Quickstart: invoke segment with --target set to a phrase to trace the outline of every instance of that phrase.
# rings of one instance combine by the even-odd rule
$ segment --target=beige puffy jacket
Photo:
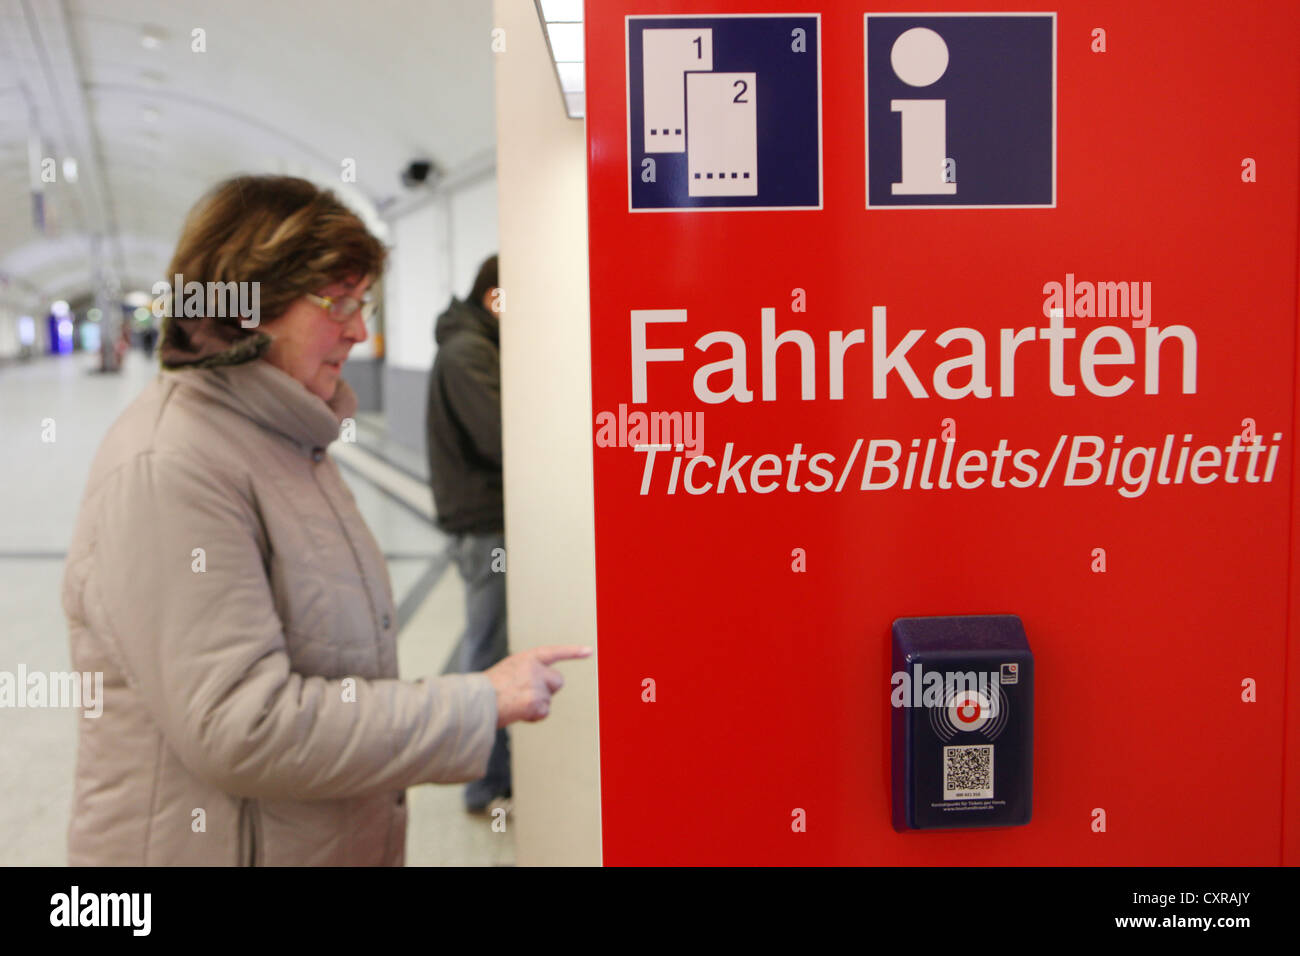
[[[419,783],[469,781],[485,773],[497,721],[495,690],[483,674],[405,681],[397,680],[396,617],[385,560],[325,448],[339,436],[340,420],[355,413],[356,397],[344,382],[329,406],[279,369],[259,359],[241,365],[161,373],[111,428],[93,463],[66,566],[63,590],[74,670],[104,672],[103,716],[79,719],[79,743],[69,845],[72,865],[400,865],[405,857],[405,788]]]

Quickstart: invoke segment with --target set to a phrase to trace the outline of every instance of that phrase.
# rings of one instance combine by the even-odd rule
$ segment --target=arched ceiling
[[[150,287],[163,276],[186,212],[208,187],[237,172],[273,172],[304,176],[334,188],[382,232],[376,215],[408,193],[399,174],[411,159],[429,158],[449,175],[491,164],[495,149],[490,0],[221,0],[0,0],[0,303],[19,310],[42,308],[52,299],[78,299],[94,287],[94,248],[98,242],[107,276],[125,289]],[[31,159],[54,158],[57,181],[43,185],[46,229],[34,224]],[[355,184],[342,181],[346,160],[355,160]],[[75,158],[77,182],[66,181],[63,164]],[[39,143],[39,156],[28,156],[32,142]]]

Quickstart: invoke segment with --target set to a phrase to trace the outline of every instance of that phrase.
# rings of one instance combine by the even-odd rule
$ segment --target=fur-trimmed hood
[[[241,364],[262,357],[271,343],[271,336],[267,332],[247,330],[207,317],[184,317],[168,316],[164,319],[159,356],[161,367],[165,369],[194,368],[207,368]]]

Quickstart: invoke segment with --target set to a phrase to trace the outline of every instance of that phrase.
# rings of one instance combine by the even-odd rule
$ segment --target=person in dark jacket
[[[435,335],[438,348],[429,381],[426,426],[430,476],[438,527],[451,537],[451,552],[466,589],[467,623],[458,648],[457,669],[461,674],[481,671],[507,656],[499,343],[499,299],[497,255],[483,262],[467,301],[454,298],[436,322]],[[508,739],[505,729],[498,730],[485,777],[466,786],[466,809],[482,813],[495,798],[512,796]]]

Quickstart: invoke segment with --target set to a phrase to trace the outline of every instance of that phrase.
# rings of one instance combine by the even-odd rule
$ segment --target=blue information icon
[[[629,202],[630,210],[679,210],[733,208],[821,208],[821,157],[819,16],[668,17],[627,17]]]
[[[1011,208],[1055,207],[1055,14],[957,15],[865,14],[865,67],[867,208],[924,207]]]

